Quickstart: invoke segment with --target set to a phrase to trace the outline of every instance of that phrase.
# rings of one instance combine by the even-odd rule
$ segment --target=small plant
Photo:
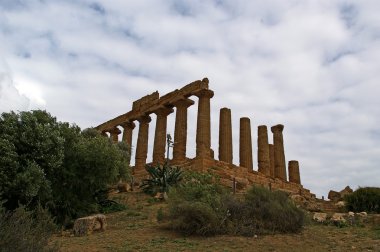
[[[169,166],[166,162],[163,166],[158,164],[156,166],[150,165],[146,165],[146,169],[151,178],[143,180],[140,187],[142,191],[153,196],[159,193],[167,193],[171,187],[175,186],[182,178],[182,171],[177,167]]]
[[[365,188],[360,188],[351,194],[345,196],[344,200],[346,201],[346,206],[347,210],[356,212],[360,212],[364,211],[374,213],[380,213],[380,188],[376,187],[363,187]]]
[[[39,206],[33,211],[28,211],[22,206],[12,211],[7,211],[0,206],[0,251],[58,251],[58,248],[56,244],[50,245],[48,244],[51,237],[56,230],[56,227],[50,215],[47,210],[43,209]]]

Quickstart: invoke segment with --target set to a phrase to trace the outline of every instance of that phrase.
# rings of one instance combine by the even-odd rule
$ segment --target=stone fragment
[[[98,215],[94,215],[81,218],[75,220],[73,230],[74,236],[84,236],[90,234],[95,231],[105,231],[107,225],[106,220],[106,216],[101,214],[96,214]]]
[[[345,202],[343,201],[337,201],[339,202],[335,203],[335,206],[340,207],[344,207],[345,206]]]
[[[339,192],[341,196],[341,198],[344,198],[345,196],[350,194],[354,192],[353,191],[349,186],[346,186],[343,190]]]
[[[332,200],[330,201],[335,201],[337,202],[341,200],[341,196],[340,193],[333,190],[330,190],[328,194],[328,199]]]
[[[363,217],[367,217],[368,213],[367,215],[367,212],[361,212],[357,213],[358,216]]]
[[[117,188],[119,192],[119,193],[124,192],[126,192],[131,191],[131,187],[128,183],[124,182],[120,182],[117,184]]]
[[[313,221],[314,220],[318,222],[322,222],[321,223],[326,221],[327,217],[327,213],[322,213],[316,212],[318,213],[314,213],[313,217]]]
[[[346,223],[345,214],[343,213],[334,213],[331,218],[331,222],[332,221],[336,223]]]

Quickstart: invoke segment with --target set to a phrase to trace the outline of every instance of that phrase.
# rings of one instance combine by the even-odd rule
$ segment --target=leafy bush
[[[220,232],[220,226],[219,217],[211,207],[210,205],[200,202],[184,202],[171,209],[171,216],[170,216],[173,220],[171,224],[172,229],[179,231],[186,235],[194,235],[192,234],[208,236],[216,234]]]
[[[27,211],[24,207],[20,207],[12,211],[7,211],[3,208],[0,207],[0,251],[58,251],[58,247],[55,245],[48,245],[50,238],[55,231],[56,227],[49,213],[45,210],[39,207],[34,211]]]
[[[349,211],[360,212],[364,211],[374,213],[380,213],[380,188],[376,187],[363,187],[365,188],[360,188],[351,194],[345,196],[344,200],[346,201],[346,206]]]
[[[286,193],[278,191],[272,192],[265,188],[261,187],[252,187],[243,198],[228,194],[224,188],[219,184],[217,179],[210,174],[206,174],[188,173],[184,180],[180,185],[169,193],[169,212],[167,218],[170,222],[171,228],[185,234],[210,235],[228,233],[228,234],[250,236],[256,234],[281,233],[291,233],[300,231],[304,222],[304,215],[303,211],[297,208],[288,198]]]
[[[16,209],[20,203],[31,209],[35,208],[40,204],[47,207],[59,223],[67,223],[72,219],[94,212],[98,210],[96,193],[105,189],[108,185],[128,176],[128,153],[127,146],[113,144],[110,140],[101,136],[95,129],[89,129],[82,132],[78,126],[59,122],[46,111],[37,110],[29,112],[21,112],[17,114],[13,112],[0,114],[0,200],[5,200],[4,207],[9,210]]]
[[[163,165],[157,164],[156,166],[150,165],[146,165],[146,169],[150,176],[150,179],[144,179],[140,187],[144,192],[151,195],[155,195],[159,192],[163,193],[164,192],[168,192],[170,188],[176,185],[183,178],[181,177],[182,171],[178,167],[174,167],[170,166],[166,163]]]
[[[297,208],[289,199],[286,193],[279,191],[272,192],[263,187],[257,187],[255,186],[248,190],[244,200],[240,200],[229,197],[225,198],[224,203],[224,207],[229,210],[228,224],[232,233],[250,236],[256,234],[274,233],[278,232],[283,233],[291,233],[300,231],[304,222],[304,215],[303,211]]]
[[[221,198],[225,191],[223,187],[218,183],[218,179],[211,174],[190,172],[186,172],[184,178],[184,179],[180,185],[169,192],[169,212],[167,217],[170,221],[170,227],[175,230],[187,235],[195,234],[200,235],[213,235],[223,232],[223,217],[224,211],[221,207]]]

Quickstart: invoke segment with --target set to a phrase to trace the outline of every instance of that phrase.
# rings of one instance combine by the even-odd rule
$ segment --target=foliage
[[[278,191],[272,192],[265,188],[261,187],[254,187],[249,190],[244,198],[228,194],[213,175],[207,174],[187,173],[184,180],[177,188],[169,192],[169,212],[167,218],[170,222],[171,228],[187,235],[195,234],[200,235],[228,234],[250,236],[257,234],[298,232],[302,229],[304,218],[304,213],[293,204],[285,193]]]
[[[248,190],[244,200],[240,200],[232,197],[228,197],[224,199],[224,207],[229,211],[228,224],[231,233],[251,236],[255,234],[276,233],[291,233],[300,231],[304,223],[304,215],[303,211],[297,208],[289,199],[286,193],[279,191],[272,192],[263,187],[255,186]]]
[[[60,122],[45,111],[38,110],[34,111],[15,113],[3,113],[0,118],[0,150],[2,154],[0,158],[0,200],[5,200],[5,208],[9,210],[15,209],[21,204],[26,205],[32,210],[39,204],[46,205],[59,223],[66,223],[71,219],[96,211],[98,207],[96,193],[106,189],[107,185],[128,176],[128,151],[127,146],[113,144],[109,139],[102,137],[95,129],[87,129],[82,132],[78,126]]]
[[[12,211],[7,211],[0,206],[0,251],[58,251],[58,247],[54,246],[48,245],[50,238],[56,229],[55,225],[47,210],[37,207],[34,212],[28,211],[23,207],[19,207]]]
[[[150,176],[148,179],[144,179],[140,187],[144,192],[151,195],[155,195],[159,192],[163,193],[164,192],[168,192],[170,188],[176,185],[182,178],[182,171],[177,167],[170,166],[166,163],[163,165],[157,164],[156,166],[152,165],[146,165],[146,169]]]
[[[221,198],[226,192],[219,182],[217,178],[211,174],[206,173],[186,172],[183,181],[180,185],[169,192],[169,212],[167,217],[170,221],[171,228],[187,235],[195,234],[200,235],[213,235],[222,232],[224,210],[221,207]]]
[[[369,212],[376,213],[380,213],[380,188],[376,187],[363,187],[365,188],[360,188],[355,191],[351,194],[345,196],[344,200],[346,201],[346,206],[349,211],[360,212],[364,211]]]
[[[219,217],[211,206],[205,203],[201,202],[192,202],[186,201],[177,205],[171,209],[171,216],[170,216],[173,220],[171,224],[172,229],[179,231],[186,235],[200,235],[207,236],[216,234],[220,232],[220,226]]]
[[[127,208],[128,207],[124,205],[117,202],[116,201],[107,199],[99,203],[100,207],[100,212],[103,213],[111,213],[126,210]]]

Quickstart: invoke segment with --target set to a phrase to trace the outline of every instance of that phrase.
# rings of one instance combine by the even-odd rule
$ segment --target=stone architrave
[[[198,107],[197,123],[196,146],[196,157],[211,157],[212,153],[211,148],[211,130],[210,107],[210,99],[214,96],[214,92],[211,90],[205,89],[207,90],[202,90],[194,94],[199,98]]]
[[[268,176],[270,176],[270,159],[269,146],[268,139],[267,126],[263,125],[258,126],[258,171]]]
[[[149,123],[151,120],[150,116],[146,115],[137,119],[139,122],[139,129],[137,142],[135,160],[135,166],[134,173],[137,174],[144,174],[145,172],[145,167],[147,155],[148,147],[149,127]]]
[[[225,108],[221,108],[220,111],[219,132],[219,160],[222,161],[232,164],[233,156],[232,135],[231,109]]]
[[[275,163],[274,150],[274,146],[273,144],[269,144],[269,148],[270,164],[270,176],[273,178],[275,178]]]
[[[157,115],[156,124],[154,143],[153,154],[153,163],[156,164],[164,164],[165,160],[165,149],[166,143],[167,121],[167,116],[174,111],[172,108],[164,107],[159,109],[154,112]]]
[[[186,159],[187,132],[187,117],[188,107],[194,104],[194,101],[190,99],[182,99],[172,104],[176,107],[175,129],[174,136],[173,156],[173,160],[177,161],[185,161]]]
[[[286,165],[284,149],[283,136],[282,130],[283,132],[284,126],[280,124],[271,127],[271,130],[273,134],[274,151],[275,161],[275,177],[285,181],[287,180],[286,171]]]
[[[246,117],[242,117],[244,118],[240,118],[240,147],[239,151],[240,159],[240,166],[246,168],[250,171],[254,170],[253,169],[252,147],[251,132],[250,119]]]
[[[301,184],[300,177],[299,166],[299,162],[295,160],[292,160],[288,162],[288,166],[289,182],[298,183],[296,184]]]
[[[119,128],[115,127],[113,128],[109,131],[110,133],[111,138],[114,143],[117,143],[118,141],[118,136],[121,132]]]

